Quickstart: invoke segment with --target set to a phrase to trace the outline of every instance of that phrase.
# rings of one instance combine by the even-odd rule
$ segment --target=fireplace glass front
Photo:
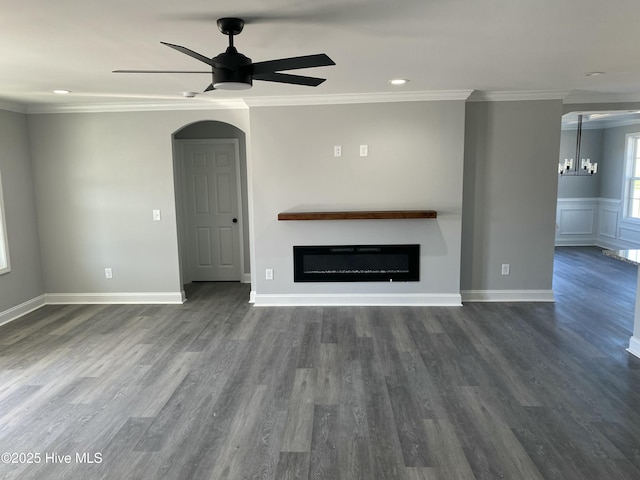
[[[294,246],[294,282],[362,282],[419,281],[419,270],[420,246],[416,244],[407,245],[354,245],[332,246]]]

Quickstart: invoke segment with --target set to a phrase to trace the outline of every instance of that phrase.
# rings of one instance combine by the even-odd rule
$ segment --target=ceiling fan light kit
[[[215,57],[210,58],[182,46],[165,42],[161,43],[206,64],[211,67],[211,71],[196,72],[190,71],[132,70],[115,70],[114,73],[206,73],[212,75],[213,81],[204,91],[206,92],[219,89],[226,90],[245,90],[251,88],[254,80],[258,80],[307,86],[317,86],[324,82],[323,78],[295,75],[280,72],[296,69],[335,65],[334,61],[325,54],[319,54],[287,58],[254,63],[250,58],[238,52],[234,45],[234,36],[242,32],[245,23],[242,19],[231,17],[217,19],[218,28],[221,32],[229,37],[229,44],[225,52],[221,53]]]

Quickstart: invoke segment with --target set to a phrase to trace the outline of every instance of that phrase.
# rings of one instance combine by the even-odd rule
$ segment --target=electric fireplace
[[[416,243],[406,245],[357,245],[325,246],[294,246],[294,282],[398,282],[419,281],[420,246]]]

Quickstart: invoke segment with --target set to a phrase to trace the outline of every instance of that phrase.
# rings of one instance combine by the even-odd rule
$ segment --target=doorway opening
[[[597,246],[605,248],[627,248],[634,244],[640,244],[640,229],[636,220],[628,218],[625,211],[625,170],[627,135],[640,131],[640,110],[628,110],[604,111],[575,111],[567,113],[562,117],[562,129],[558,165],[573,161],[574,165],[580,165],[583,159],[598,164],[597,174],[576,176],[558,175],[555,246]],[[582,116],[581,135],[577,134],[578,116]],[[578,138],[579,143],[580,159],[574,159],[578,150],[576,143]]]
[[[244,131],[234,126],[220,121],[201,121],[186,126],[173,134],[175,193],[181,280],[183,285],[198,281],[225,281],[250,283],[250,270],[246,142]]]

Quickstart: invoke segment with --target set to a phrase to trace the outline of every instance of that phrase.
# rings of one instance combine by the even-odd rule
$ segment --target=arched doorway
[[[196,281],[236,281],[250,283],[250,271],[246,139],[243,131],[232,125],[217,121],[199,121],[181,128],[173,134],[175,192],[181,279],[183,285]]]

